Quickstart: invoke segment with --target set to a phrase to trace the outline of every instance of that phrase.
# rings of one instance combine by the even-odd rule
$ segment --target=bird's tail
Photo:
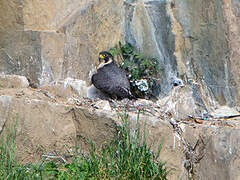
[[[128,98],[131,99],[137,99],[136,96],[135,97],[129,89],[128,92]]]
[[[137,99],[132,93],[130,89],[126,88],[120,88],[124,91],[125,97],[126,97],[130,99]]]

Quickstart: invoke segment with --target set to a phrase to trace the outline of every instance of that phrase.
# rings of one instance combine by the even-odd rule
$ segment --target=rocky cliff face
[[[159,76],[159,87],[156,92],[162,97],[170,94],[172,87],[172,83],[176,77],[183,79],[186,85],[190,86],[195,103],[202,109],[207,109],[221,105],[235,106],[239,104],[239,47],[239,0],[196,1],[192,0],[176,1],[164,1],[154,0],[150,1],[138,0],[129,0],[123,1],[113,0],[73,1],[59,0],[54,2],[25,0],[26,1],[1,1],[0,6],[2,10],[0,17],[1,26],[0,33],[0,71],[9,74],[18,74],[27,76],[37,83],[43,84],[53,81],[70,77],[89,81],[88,74],[96,62],[98,52],[114,46],[120,41],[130,42],[144,53],[159,59],[160,65],[164,70]]]
[[[0,75],[0,87],[8,89],[0,91],[0,123],[1,129],[19,113],[22,121],[19,132],[23,134],[18,141],[24,141],[24,136],[37,141],[26,141],[26,147],[32,147],[41,144],[47,149],[61,148],[61,143],[71,144],[78,133],[83,134],[79,124],[72,115],[62,115],[55,112],[68,112],[72,107],[65,104],[69,97],[82,95],[86,97],[86,82],[89,83],[89,73],[96,64],[98,52],[114,46],[120,41],[130,43],[146,54],[158,58],[161,68],[165,70],[159,74],[159,82],[156,91],[159,96],[158,104],[165,112],[170,112],[173,119],[182,120],[186,119],[188,114],[200,115],[204,112],[210,112],[219,107],[225,105],[238,109],[240,102],[240,50],[240,0],[234,0],[146,0],[73,0],[69,1],[65,0],[50,1],[46,0],[0,0],[0,73],[22,75],[39,84],[43,92],[28,90],[7,91],[11,88],[25,88],[29,85],[23,77],[17,80],[4,80],[9,76]],[[206,156],[198,164],[197,177],[204,180],[207,174],[213,180],[216,174],[221,174],[222,179],[238,179],[239,150],[239,125],[227,127],[218,124],[212,128],[206,127],[194,128],[187,126],[185,134],[189,142],[197,139],[199,134],[207,134],[204,141],[206,148]],[[181,176],[182,172],[184,155],[173,148],[169,139],[165,152],[169,153],[166,159],[178,170],[174,177]],[[160,131],[172,140],[171,127],[151,117],[151,122],[149,127],[156,136],[162,136]],[[36,134],[28,135],[35,131],[32,122],[32,116],[37,123],[41,119],[42,126],[36,130]],[[181,79],[184,84],[184,88],[173,88],[173,82],[177,79]],[[83,121],[93,116],[79,110],[77,114]],[[40,115],[37,109],[41,109],[41,113],[45,112],[50,118],[46,119]],[[37,137],[46,135],[47,142],[43,142]],[[102,128],[106,133],[102,135],[110,137],[106,128]],[[50,136],[51,133],[60,134],[57,138]],[[33,114],[28,114],[28,108],[34,109]],[[50,124],[54,129],[43,130]],[[63,127],[67,130],[63,134],[59,133]],[[69,78],[75,78],[83,81],[77,82]],[[60,118],[61,126],[55,120]],[[23,107],[18,106],[19,103],[27,105]],[[47,93],[56,94],[53,98]],[[161,124],[155,127],[155,121]],[[52,100],[46,99],[46,95]],[[107,124],[111,123],[107,119]]]
[[[0,47],[1,51],[0,56],[0,71],[9,74],[20,74],[28,77],[39,84],[44,84],[56,80],[63,79],[67,77],[72,77],[84,80],[88,80],[88,73],[97,60],[97,55],[99,51],[112,47],[122,40],[123,35],[122,24],[123,20],[122,12],[123,2],[119,1],[80,1],[76,0],[70,2],[62,0],[52,2],[48,1],[36,1],[13,1],[9,2],[5,1],[0,2],[1,11],[0,20],[1,24],[0,35]]]
[[[47,86],[36,89],[28,88],[28,81],[24,76],[9,75],[7,76],[0,76],[0,83],[6,88],[0,87],[0,130],[1,136],[6,134],[10,128],[17,124],[17,136],[16,140],[17,154],[18,159],[23,162],[35,161],[47,154],[59,154],[68,156],[72,154],[75,147],[76,143],[82,152],[86,152],[89,146],[84,139],[88,138],[100,144],[112,139],[116,135],[118,127],[122,122],[119,114],[125,114],[126,103],[130,112],[128,113],[130,126],[133,134],[140,123],[143,132],[144,125],[146,127],[147,137],[147,141],[153,150],[157,151],[159,144],[163,144],[160,156],[160,160],[165,161],[167,166],[171,169],[168,178],[173,180],[186,179],[190,176],[195,179],[203,179],[238,180],[240,168],[239,166],[240,160],[239,156],[240,142],[240,117],[224,119],[216,118],[228,115],[237,114],[235,110],[228,107],[223,107],[210,114],[216,119],[201,120],[201,117],[186,118],[176,122],[176,108],[191,113],[188,109],[189,98],[177,101],[175,99],[179,99],[179,96],[171,96],[173,100],[169,99],[159,100],[155,103],[149,100],[139,99],[135,101],[125,101],[111,102],[104,100],[99,101],[87,99],[79,96],[84,96],[83,92],[73,90],[76,84],[82,84],[82,81],[78,82],[68,80],[51,86]],[[187,90],[177,86],[174,90],[180,89],[187,92]],[[143,109],[139,115],[139,109]],[[175,105],[171,104],[175,101]]]
[[[234,74],[231,65],[234,61],[230,56],[229,39],[228,34],[229,36],[228,24],[226,24],[226,18],[228,18],[225,13],[225,6],[231,6],[231,2],[215,1],[182,1],[177,3],[174,12],[177,22],[182,26],[183,34],[183,42],[187,43],[181,53],[183,56],[183,64],[190,69],[187,70],[189,71],[181,72],[181,76],[184,76],[189,79],[193,79],[192,88],[199,92],[195,92],[196,96],[200,92],[203,100],[204,94],[197,89],[204,86],[208,86],[208,91],[214,99],[220,104],[226,104],[233,106],[237,104],[238,93],[237,89],[238,79],[234,78]],[[196,99],[201,105],[207,105],[199,99],[200,100]]]

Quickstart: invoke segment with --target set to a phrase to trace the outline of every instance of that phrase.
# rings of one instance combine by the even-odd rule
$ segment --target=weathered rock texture
[[[90,145],[85,143],[86,138],[94,141],[98,144],[105,143],[115,137],[118,127],[123,122],[118,114],[124,114],[124,109],[110,107],[108,101],[90,101],[83,98],[75,98],[77,93],[66,93],[70,90],[66,85],[64,94],[54,90],[53,86],[50,94],[46,89],[40,89],[34,90],[30,88],[0,88],[0,131],[2,136],[17,123],[17,156],[21,161],[26,162],[38,160],[43,155],[49,154],[71,155],[74,149],[76,144],[80,144],[80,150],[84,152]],[[138,107],[147,107],[153,112],[144,111],[140,114],[139,123],[143,127],[146,122],[148,142],[153,150],[157,150],[159,144],[163,143],[163,148],[161,151],[160,159],[166,162],[168,167],[172,169],[168,179],[188,179],[188,174],[183,164],[190,169],[192,164],[193,170],[192,177],[196,179],[222,179],[239,180],[240,162],[239,154],[240,144],[240,126],[239,119],[226,121],[212,122],[206,121],[202,125],[186,120],[178,124],[182,131],[175,131],[169,122],[170,118],[173,118],[171,109],[164,109],[160,106],[150,101],[144,100],[139,100],[134,102],[136,112]],[[133,112],[129,112],[129,121],[133,135],[137,125],[138,114]],[[229,108],[225,108],[215,114],[223,113],[225,109],[229,114],[236,113]],[[134,107],[128,105],[132,111]]]
[[[238,79],[234,78],[233,71],[230,64],[235,61],[230,56],[229,40],[228,33],[228,24],[225,23],[225,19],[229,17],[225,15],[224,2],[220,1],[189,1],[176,1],[172,10],[175,18],[181,28],[177,30],[182,32],[182,38],[178,43],[185,43],[181,52],[182,59],[181,61],[185,67],[184,71],[180,71],[180,76],[193,80],[192,85],[194,96],[197,102],[203,106],[207,106],[204,100],[204,93],[209,92],[213,99],[217,101],[220,105],[227,104],[231,106],[235,106],[239,95],[237,89]],[[198,89],[205,86],[209,89],[202,92]],[[198,96],[200,93],[200,99]]]
[[[1,10],[0,19],[1,24],[0,31],[0,71],[9,74],[17,74],[24,75],[36,82],[42,84],[69,77],[76,78],[89,81],[88,74],[97,61],[97,53],[114,46],[120,41],[130,42],[145,54],[159,58],[160,66],[165,70],[158,75],[160,79],[155,93],[163,97],[169,94],[172,88],[172,81],[177,77],[183,79],[186,85],[190,86],[195,103],[202,109],[208,110],[219,105],[227,105],[232,106],[239,105],[240,100],[239,89],[239,37],[240,6],[238,0],[202,0],[197,2],[193,0],[173,1],[164,1],[154,0],[150,1],[140,0],[128,0],[124,1],[112,0],[73,1],[69,2],[65,0],[51,1],[30,0],[12,1],[1,0],[0,5]]]
[[[4,0],[0,2],[1,11],[0,18],[1,25],[0,32],[0,71],[9,74],[18,74],[26,76],[35,82],[42,84],[68,77],[76,78],[84,80],[88,80],[88,74],[90,70],[97,61],[98,52],[107,49],[116,45],[119,41],[123,40],[123,26],[122,28],[123,19],[122,12],[123,2],[117,0],[113,1],[108,0],[102,1],[79,1],[77,0],[69,2],[65,0],[53,1],[28,0],[22,1],[14,1],[8,2]]]
[[[11,75],[0,74],[0,86],[6,88],[27,88],[29,86],[29,82],[25,76]]]
[[[86,96],[85,88],[79,88],[79,83],[85,86],[85,81],[89,82],[89,73],[97,60],[97,53],[102,50],[106,50],[122,41],[131,43],[146,54],[158,58],[161,68],[165,70],[159,74],[158,87],[155,92],[161,98],[158,102],[166,112],[171,111],[173,119],[185,119],[188,114],[201,114],[213,110],[219,106],[226,105],[232,107],[240,106],[240,50],[240,0],[169,0],[100,0],[84,1],[74,0],[70,1],[64,0],[51,1],[47,0],[0,0],[0,73],[23,75],[42,86],[42,92],[45,96],[35,96],[33,91],[16,92],[17,95],[5,92],[1,92],[0,126],[3,127],[6,122],[14,117],[11,113],[16,112],[21,114],[22,122],[28,125],[30,130],[33,126],[31,119],[41,123],[36,132],[40,133],[45,127],[49,127],[48,121],[54,130],[50,129],[45,133],[49,147],[53,148],[53,142],[58,142],[50,134],[59,133],[62,126],[72,130],[59,137],[59,142],[66,137],[71,145],[72,139],[78,131],[72,129],[79,127],[71,116],[55,113],[70,108],[40,101],[49,96],[52,103],[58,98],[66,102],[69,95],[75,95],[70,101],[80,95]],[[213,134],[206,137],[208,139],[206,156],[200,162],[197,176],[202,180],[209,175],[210,179],[214,179],[214,173],[219,174],[218,179],[237,179],[239,175],[238,170],[239,159],[237,155],[239,147],[239,128],[219,129],[215,130]],[[36,143],[43,144],[48,147],[42,140],[37,140],[39,134],[29,136],[30,141],[25,142],[35,147]],[[184,88],[173,89],[172,84],[176,78],[182,79],[185,84]],[[172,153],[173,159],[173,167],[181,168],[182,159],[174,161],[179,156]],[[48,119],[39,115],[35,117],[33,113],[38,113],[39,108],[53,118]],[[76,78],[84,81],[75,83],[75,79],[67,86],[63,83],[65,78]],[[191,133],[196,135],[206,130],[202,127],[199,129],[192,129]],[[160,125],[155,128],[160,132],[165,132],[165,125]],[[30,103],[27,98],[19,98],[25,93],[29,93]],[[172,138],[167,131],[166,136]],[[47,91],[56,94],[52,96]],[[18,104],[25,104],[19,108]],[[7,88],[8,84],[2,84]],[[51,88],[48,84],[54,84]],[[33,108],[33,112],[28,111]],[[58,123],[56,119],[60,119]]]

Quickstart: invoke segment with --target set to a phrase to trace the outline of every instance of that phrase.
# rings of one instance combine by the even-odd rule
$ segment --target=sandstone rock
[[[64,81],[64,88],[68,87],[69,86],[76,92],[77,92],[79,96],[84,97],[88,96],[87,95],[87,89],[86,82],[82,80],[69,78],[66,78]]]
[[[239,175],[240,169],[239,162],[240,164],[239,154],[240,142],[239,144],[240,137],[240,132],[238,127],[238,129],[226,128],[218,128],[207,140],[207,141],[205,153],[203,159],[200,161],[198,169],[198,173],[196,174],[196,178],[199,179],[203,179],[207,177],[209,179],[215,179],[216,177],[221,180],[229,179],[232,180],[238,180],[240,176]]]
[[[62,81],[57,81],[53,83],[46,84],[40,87],[42,91],[48,92],[59,99],[63,100],[61,101],[66,101],[66,99],[67,99],[74,96],[79,96],[78,92],[77,92],[74,90],[69,86],[64,86],[64,82]]]
[[[154,93],[158,94],[162,97],[168,96],[172,89],[172,79],[181,78],[186,86],[190,86],[192,90],[192,95],[196,104],[201,104],[202,108],[209,111],[219,105],[226,105],[233,106],[238,104],[240,98],[238,82],[239,72],[239,21],[238,0],[210,1],[200,1],[196,3],[192,0],[177,1],[172,2],[155,0],[151,1],[138,0],[114,1],[107,0],[81,1],[74,0],[70,3],[65,0],[58,0],[54,2],[37,0],[15,1],[10,2],[3,0],[0,4],[2,16],[0,16],[1,27],[0,32],[0,72],[23,75],[35,82],[42,84],[64,79],[68,77],[89,81],[88,74],[92,66],[97,60],[98,52],[112,47],[122,40],[131,43],[147,55],[158,58],[161,67],[165,70],[159,74],[159,83]]]
[[[129,0],[123,1],[113,0],[73,1],[61,0],[54,1],[38,0],[12,1],[0,0],[0,73],[22,75],[43,86],[55,98],[58,104],[52,103],[49,94],[38,91],[8,89],[0,90],[0,127],[9,127],[9,123],[18,118],[22,123],[18,131],[18,141],[20,149],[24,149],[24,153],[31,152],[39,144],[49,150],[54,149],[62,150],[61,143],[71,144],[76,135],[90,137],[101,143],[106,138],[114,136],[115,129],[108,126],[115,127],[114,119],[119,124],[120,120],[111,113],[106,114],[104,110],[90,112],[90,108],[74,110],[77,115],[77,119],[67,113],[72,107],[61,102],[73,96],[78,96],[94,98],[99,96],[95,94],[96,89],[87,86],[89,79],[89,72],[97,60],[98,52],[114,46],[120,41],[130,42],[145,54],[157,58],[164,71],[159,73],[159,81],[154,93],[159,95],[161,99],[157,102],[162,112],[169,113],[175,120],[183,120],[190,114],[200,115],[204,112],[214,112],[218,115],[226,115],[226,110],[235,113],[232,109],[221,108],[225,106],[239,106],[240,98],[239,73],[240,43],[239,38],[240,31],[239,0],[199,0],[165,1]],[[201,126],[199,128],[183,127],[186,140],[194,144],[199,134],[203,134],[209,141],[206,142],[206,155],[195,167],[198,180],[207,177],[214,179],[216,175],[220,179],[239,179],[239,151],[239,125],[227,128],[223,127],[219,128],[212,122],[211,127]],[[150,132],[150,141],[153,136],[158,140],[153,140],[157,144],[161,135],[167,137],[166,146],[163,150],[164,158],[177,170],[173,178],[184,177],[183,164],[184,156],[176,146],[171,145],[176,139],[169,124],[155,117],[149,116],[142,118],[147,119]],[[173,87],[172,79],[182,78],[185,87]],[[131,114],[132,128],[136,127],[136,114]],[[148,105],[152,103],[141,101],[136,101],[136,105]],[[95,129],[102,137],[96,137],[95,133],[89,130]],[[87,131],[81,128],[81,123],[86,124]],[[92,119],[94,123],[89,123],[87,119]],[[67,110],[66,114],[58,113]],[[55,138],[54,133],[61,135]],[[220,112],[214,110],[219,108]],[[101,123],[106,123],[108,127]],[[72,130],[77,127],[76,131]]]
[[[193,1],[189,0],[176,2],[158,1],[143,1],[139,0],[135,1],[128,1],[125,5],[125,40],[135,45],[145,53],[158,58],[161,66],[165,71],[160,74],[159,89],[160,95],[167,96],[172,88],[171,83],[171,79],[178,76],[185,80],[184,84],[191,87],[194,100],[197,105],[201,105],[203,109],[208,109],[215,108],[217,104],[233,106],[237,103],[239,98],[238,87],[238,72],[239,64],[237,60],[239,56],[238,50],[239,18],[233,13],[237,10],[236,1],[226,0],[222,2],[218,1],[208,1],[206,4],[199,0],[198,5]],[[227,59],[229,50],[231,55],[231,60]],[[188,80],[193,79],[193,84]],[[203,8],[207,12],[201,12]],[[227,20],[225,25],[223,18]],[[213,101],[217,102],[214,105]]]
[[[21,92],[21,96],[17,95],[20,89],[0,89],[0,127],[3,128],[1,135],[5,134],[8,128],[12,127],[18,121],[17,132],[17,154],[19,159],[24,161],[37,160],[41,155],[54,152],[61,153],[69,153],[76,143],[81,145],[82,150],[86,151],[89,147],[86,139],[94,140],[97,144],[101,144],[115,137],[118,127],[123,122],[119,115],[124,114],[124,110],[120,111],[113,108],[110,109],[108,101],[85,102],[79,98],[80,105],[76,105],[70,104],[60,99],[56,96],[56,102],[54,103],[40,90],[35,90],[24,88]],[[234,180],[238,178],[239,166],[239,157],[238,157],[240,125],[239,121],[234,121],[234,126],[214,125],[198,124],[178,123],[181,129],[181,133],[177,135],[177,131],[172,128],[167,117],[164,112],[159,112],[158,116],[149,115],[142,113],[128,112],[131,132],[133,136],[139,126],[144,132],[144,126],[147,133],[147,141],[153,150],[157,150],[159,144],[163,143],[163,147],[160,155],[160,159],[166,162],[168,167],[173,168],[169,175],[169,179],[187,178],[187,172],[184,168],[184,163],[186,160],[186,143],[193,149],[198,139],[203,139],[202,144],[196,146],[196,151],[193,152],[195,158],[200,158],[199,161],[193,161],[193,166],[195,174],[194,177],[200,179],[206,177],[214,178],[217,174],[220,177]],[[152,104],[152,108],[157,105],[144,100],[139,100],[140,104]],[[186,91],[185,87],[178,90]],[[98,104],[98,109],[93,106]],[[181,138],[185,138],[183,142]]]
[[[62,26],[65,29],[66,37],[64,52],[64,65],[63,74],[64,78],[67,77],[71,77],[81,79],[86,81],[90,79],[88,79],[88,74],[93,64],[95,64],[98,60],[98,54],[100,51],[107,50],[111,47],[114,47],[118,42],[123,40],[123,28],[122,24],[123,20],[122,12],[123,5],[123,1],[113,0],[106,0],[102,1],[88,1],[86,9],[81,9],[76,16],[72,16],[72,18]]]
[[[191,89],[188,87],[181,87],[179,86],[174,88],[170,95],[164,98],[160,99],[156,102],[163,112],[167,113],[171,113],[174,118],[175,119],[179,120],[184,119],[188,117],[188,115],[198,114],[203,109],[195,104],[194,98],[193,98]]]
[[[65,0],[49,1],[43,0],[45,1],[37,0],[25,0],[24,3],[23,15],[24,17],[24,27],[26,30],[43,31],[55,31],[59,29],[64,23],[68,22],[71,17],[76,15],[75,14],[80,10],[78,9],[84,9],[89,4],[85,3],[88,1],[84,1],[72,0],[69,4],[69,1]]]
[[[67,79],[55,81],[41,86],[40,89],[44,91],[48,92],[56,97],[61,100],[65,101],[70,98],[75,97],[80,97],[78,98],[87,97],[88,89],[87,85],[86,87],[86,82],[78,79],[69,78],[65,78]]]
[[[234,78],[233,71],[230,67],[228,56],[228,38],[226,35],[228,31],[227,27],[224,23],[225,15],[223,14],[225,3],[230,4],[230,0],[225,2],[215,1],[198,1],[200,2],[185,0],[187,1],[175,1],[173,8],[169,9],[175,19],[175,33],[179,35],[178,42],[175,43],[179,48],[180,54],[177,59],[183,63],[185,68],[180,72],[180,76],[187,76],[196,80],[197,80],[200,86],[207,86],[208,90],[206,88],[205,92],[208,91],[220,105],[224,105],[235,106],[238,94],[236,88],[237,78]],[[204,98],[199,90],[195,90],[193,96],[201,97],[195,100],[200,100],[198,103]],[[206,84],[201,84],[203,82]],[[234,24],[236,23],[230,22]]]
[[[63,105],[57,104],[53,104],[46,101],[43,101],[38,98],[36,99],[29,99],[25,96],[21,98],[15,98],[12,96],[0,96],[0,106],[1,126],[4,119],[5,123],[3,133],[7,133],[7,129],[11,129],[15,125],[17,124],[17,149],[19,149],[17,156],[21,160],[25,162],[36,160],[44,153],[52,153],[56,151],[60,152],[69,152],[69,150],[74,144],[74,140],[76,136],[76,131],[71,117],[71,113],[68,113],[71,107]],[[36,154],[34,153],[39,152]]]
[[[42,85],[47,84],[53,81],[57,81],[62,79],[63,74],[62,69],[63,69],[64,49],[65,36],[64,34],[48,32],[41,32],[40,36],[41,40],[41,47],[42,47],[41,51],[42,67],[42,71],[41,76],[39,79],[39,84]]]
[[[24,75],[37,83],[43,84],[52,81],[63,79],[70,77],[88,81],[88,75],[90,68],[97,60],[98,52],[102,51],[114,46],[123,39],[123,30],[121,22],[123,18],[121,9],[123,5],[123,1],[81,1],[75,0],[70,3],[65,0],[59,0],[55,2],[27,0],[23,2],[8,2],[4,0],[0,5],[3,14],[0,18],[1,25],[0,34],[0,72],[4,72],[7,74],[17,74]],[[102,30],[96,33],[96,29]]]
[[[0,74],[0,88],[27,88],[29,85],[29,83],[26,77],[22,76],[14,75],[10,75]]]
[[[41,60],[41,52],[40,33],[32,31],[18,31],[14,29],[12,30],[6,30],[4,31],[0,31],[0,72],[7,74],[16,74],[25,76],[35,82],[39,82],[39,77],[40,79],[42,71]]]
[[[8,1],[1,1],[0,4],[0,10],[1,8],[0,17],[0,22],[1,26],[0,28],[0,32],[7,31],[15,29],[16,30],[23,30],[23,23],[24,25],[23,19],[22,8],[21,8],[23,5],[23,1],[14,0],[10,2]]]
[[[231,69],[233,78],[229,79],[229,86],[231,87],[235,87],[236,89],[235,94],[236,92],[236,100],[237,106],[240,99],[239,80],[240,73],[239,70],[240,63],[239,62],[240,54],[239,50],[240,42],[240,38],[239,34],[240,32],[240,28],[238,24],[240,23],[240,1],[238,0],[224,0],[223,3],[223,11],[226,22],[227,35],[229,48],[229,56],[228,60],[230,68]]]
[[[73,112],[73,118],[76,129],[76,133],[77,137],[84,142],[88,139],[92,140],[97,143],[100,144],[112,139],[116,135],[117,131],[116,126],[117,128],[117,123],[112,119],[107,117],[106,114],[110,114],[104,110],[97,110],[92,111],[88,109],[83,107],[78,107],[80,108],[75,108]],[[98,111],[98,113],[95,112]]]
[[[75,97],[82,97],[92,99],[108,99],[109,97],[96,88],[94,87],[96,86],[92,85],[88,87],[85,85],[88,84],[84,81],[77,79],[69,78],[65,78],[67,79],[55,81],[41,86],[40,89],[54,95],[55,96],[59,98],[57,99],[61,99],[65,101],[70,98]]]

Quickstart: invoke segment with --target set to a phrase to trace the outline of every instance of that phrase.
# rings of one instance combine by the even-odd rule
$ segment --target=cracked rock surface
[[[98,143],[101,144],[114,138],[118,128],[122,121],[119,115],[128,110],[130,126],[133,132],[137,127],[138,115],[139,117],[139,122],[142,126],[146,123],[147,135],[147,140],[153,151],[158,149],[158,144],[163,143],[163,148],[160,155],[160,159],[166,162],[168,167],[173,168],[170,174],[169,179],[187,178],[189,176],[199,179],[220,177],[220,179],[237,179],[239,174],[240,166],[239,150],[240,148],[240,120],[238,116],[234,117],[229,116],[238,113],[236,110],[226,107],[222,107],[213,112],[208,114],[207,119],[190,113],[180,114],[170,108],[166,108],[166,104],[172,104],[176,105],[179,100],[169,96],[168,99],[161,99],[155,102],[149,100],[139,99],[135,101],[130,101],[126,99],[121,101],[93,99],[79,96],[78,92],[63,86],[55,91],[53,87],[42,87],[35,89],[29,88],[0,88],[0,120],[1,136],[6,134],[7,130],[17,122],[17,154],[19,159],[24,162],[33,161],[37,160],[45,154],[49,154],[71,155],[71,154],[76,143],[80,145],[81,150],[87,152],[89,146],[84,139],[89,138]],[[60,90],[70,93],[59,93]],[[184,98],[180,101],[185,102]]]

